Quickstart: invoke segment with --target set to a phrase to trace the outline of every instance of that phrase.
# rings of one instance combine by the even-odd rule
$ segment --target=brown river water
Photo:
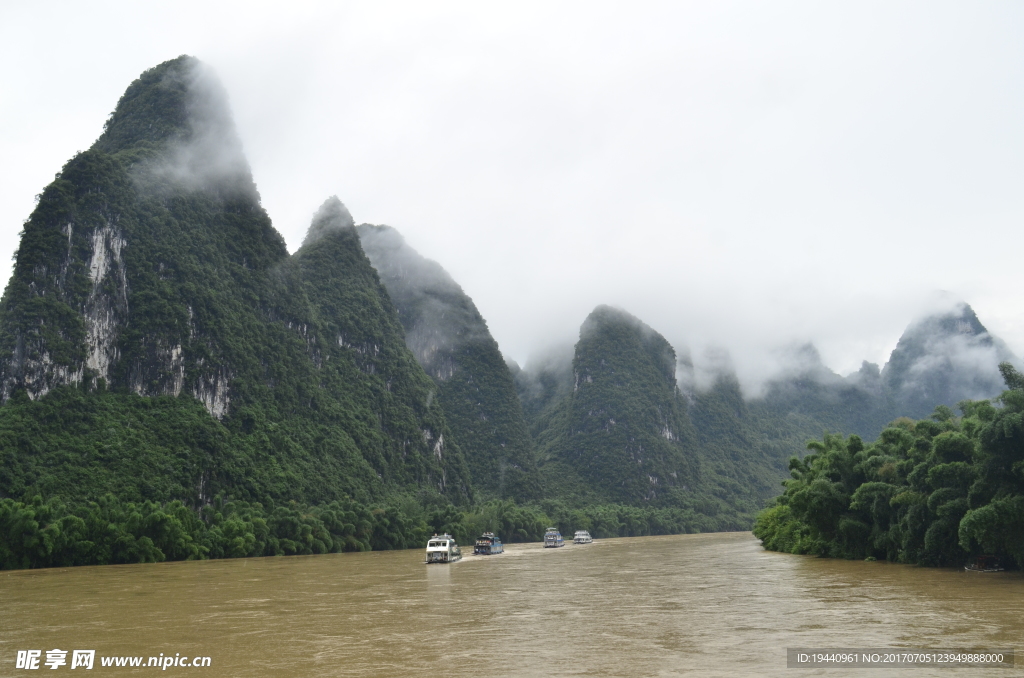
[[[0,677],[34,675],[16,668],[16,651],[63,649],[95,649],[93,675],[302,676],[560,676],[812,676],[1020,676],[1023,656],[1014,668],[786,669],[786,647],[1015,649],[1024,655],[1024,575],[1017,573],[980,574],[870,562],[839,561],[766,552],[749,533],[712,534],[601,540],[546,550],[540,544],[510,545],[504,555],[467,557],[450,565],[424,565],[422,550],[0,572]],[[210,667],[129,668],[100,666],[101,656],[160,655],[210,656]],[[58,674],[41,665],[43,675],[63,675],[71,666],[71,653]]]

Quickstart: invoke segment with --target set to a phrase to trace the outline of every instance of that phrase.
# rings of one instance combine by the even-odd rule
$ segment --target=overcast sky
[[[505,354],[522,363],[549,343],[574,341],[583,318],[600,302],[631,311],[700,361],[708,346],[724,346],[748,383],[770,372],[775,347],[813,340],[828,366],[845,375],[867,360],[883,363],[904,328],[943,289],[971,303],[989,329],[1024,354],[1023,265],[1024,171],[1024,3],[547,2],[481,3],[176,3],[0,2],[0,251],[14,253],[19,230],[42,189],[73,154],[90,146],[127,85],[147,68],[186,52],[212,65],[225,85],[265,208],[294,252],[316,207],[337,193],[358,221],[393,225],[423,254],[441,263],[474,299]]]

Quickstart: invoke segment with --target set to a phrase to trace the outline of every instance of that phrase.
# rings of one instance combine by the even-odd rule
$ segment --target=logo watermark
[[[43,668],[54,670],[62,667],[91,670],[96,664],[97,655],[95,650],[69,650],[54,649],[50,650],[17,650],[15,669],[36,670]],[[194,656],[177,653],[173,655],[161,653],[156,656],[100,656],[98,664],[102,667],[147,667],[165,670],[172,667],[204,668],[212,666],[212,659],[208,656]]]

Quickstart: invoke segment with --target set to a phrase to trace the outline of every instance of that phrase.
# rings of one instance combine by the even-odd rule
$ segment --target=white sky
[[[700,358],[708,345],[725,346],[748,384],[770,372],[773,347],[812,340],[831,368],[846,374],[866,359],[883,363],[904,328],[943,289],[970,302],[988,328],[1024,354],[1022,229],[1024,198],[1024,3],[619,2],[411,3],[65,2],[0,2],[0,251],[12,253],[36,195],[75,152],[91,145],[122,92],[144,69],[186,52],[212,65],[226,86],[263,203],[292,250],[299,246],[313,212],[331,193],[340,196],[358,222],[388,223],[423,254],[440,262],[475,300],[504,352],[520,362],[552,342],[574,341],[583,318],[599,302],[622,306]]]

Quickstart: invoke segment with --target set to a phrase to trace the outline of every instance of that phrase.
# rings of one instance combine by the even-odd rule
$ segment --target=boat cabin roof
[[[450,542],[454,543],[454,539],[451,535],[445,534],[443,535],[435,535],[430,538],[427,545],[427,548],[443,548],[448,547]]]

